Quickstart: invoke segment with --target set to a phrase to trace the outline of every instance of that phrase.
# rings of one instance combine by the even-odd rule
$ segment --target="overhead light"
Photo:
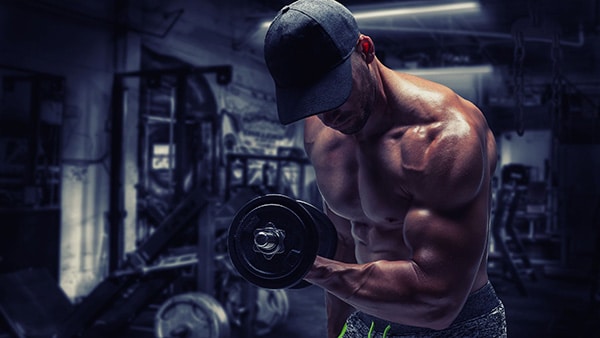
[[[460,13],[479,11],[480,7],[478,1],[471,1],[467,2],[451,3],[442,4],[438,3],[429,5],[425,5],[410,7],[399,7],[397,3],[388,4],[384,6],[372,7],[350,7],[356,20],[360,20],[387,17],[405,16],[427,14],[436,14],[453,12]],[[269,27],[272,21],[268,20],[263,22],[260,27],[265,29]]]
[[[481,65],[477,66],[459,66],[453,67],[431,68],[400,69],[397,69],[397,71],[414,75],[419,76],[448,75],[460,75],[473,74],[471,75],[480,74],[491,74],[493,71],[493,67],[490,65]]]
[[[385,8],[369,9],[361,10],[357,8],[353,11],[354,16],[357,20],[377,18],[414,15],[427,14],[434,14],[454,12],[465,12],[478,11],[480,7],[478,2],[470,2],[452,3],[410,7],[405,7],[397,8],[397,5],[390,5]]]

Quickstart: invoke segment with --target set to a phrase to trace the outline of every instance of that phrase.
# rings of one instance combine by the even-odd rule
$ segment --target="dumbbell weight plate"
[[[311,204],[300,200],[296,201],[299,203],[313,216],[315,224],[317,224],[317,229],[319,241],[318,255],[327,258],[333,258],[337,248],[337,232],[331,220],[321,211]]]
[[[228,234],[228,249],[231,260],[240,275],[249,282],[259,287],[275,289],[292,287],[300,283],[312,265],[319,249],[317,225],[311,214],[298,202],[284,195],[270,194],[255,198],[243,206],[237,213],[233,219]],[[275,233],[284,233],[275,240],[278,249],[271,254],[266,254],[257,248],[257,232],[270,232],[264,229],[274,229]]]
[[[311,204],[300,200],[296,200],[306,211],[310,213],[313,218],[314,222],[317,226],[318,239],[319,245],[317,254],[322,257],[333,258],[337,248],[337,232],[333,224],[327,216],[321,211]],[[312,284],[303,279],[301,282],[291,287],[291,288],[296,289],[307,287]]]

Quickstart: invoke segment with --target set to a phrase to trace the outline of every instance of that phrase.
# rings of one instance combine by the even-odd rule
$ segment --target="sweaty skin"
[[[348,315],[357,310],[400,324],[439,329],[447,328],[456,317],[469,294],[484,286],[488,280],[486,267],[490,192],[490,178],[496,167],[496,151],[494,138],[481,111],[445,86],[387,68],[374,56],[372,39],[362,34],[353,56],[353,89],[347,102],[338,109],[307,118],[305,122],[305,149],[315,169],[318,186],[325,202],[325,211],[336,227],[338,234],[338,249],[333,260],[318,257],[305,279],[325,289],[329,337],[337,337]],[[369,43],[369,49],[360,48],[365,40]]]

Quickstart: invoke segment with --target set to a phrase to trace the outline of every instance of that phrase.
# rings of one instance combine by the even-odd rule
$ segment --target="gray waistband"
[[[470,295],[467,299],[464,306],[451,326],[480,316],[489,313],[502,304],[500,300],[497,296],[493,287],[488,280],[488,283],[481,288]],[[369,324],[373,322],[377,328],[384,328],[390,326],[390,333],[415,332],[419,332],[422,330],[429,330],[429,329],[394,323],[392,323],[362,312],[358,312],[354,314],[365,323]]]

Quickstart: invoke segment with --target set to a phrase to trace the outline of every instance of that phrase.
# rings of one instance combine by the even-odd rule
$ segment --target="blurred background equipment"
[[[214,338],[230,338],[228,317],[220,303],[212,297],[206,294],[197,292],[191,293],[180,294],[170,298],[161,306],[157,312],[155,321],[156,337],[160,338],[177,337],[182,337],[199,338],[203,337]]]

